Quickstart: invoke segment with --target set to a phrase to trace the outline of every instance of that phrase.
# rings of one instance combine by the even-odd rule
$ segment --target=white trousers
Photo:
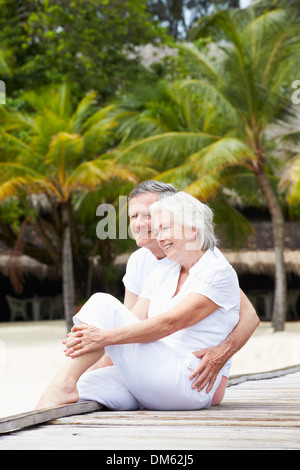
[[[186,410],[206,408],[210,406],[212,398],[220,382],[218,379],[211,392],[207,394],[205,389],[200,392],[191,388],[192,382],[188,377],[199,361],[192,353],[187,353],[185,357],[179,356],[175,351],[162,340],[149,343],[137,343],[107,346],[104,351],[109,354],[115,365],[87,372],[82,375],[77,384],[80,400],[94,400],[113,410],[131,410],[142,408],[156,410]],[[130,325],[141,321],[120,302],[108,294],[99,293],[92,296],[73,319],[74,324],[85,323],[104,329],[111,329]]]

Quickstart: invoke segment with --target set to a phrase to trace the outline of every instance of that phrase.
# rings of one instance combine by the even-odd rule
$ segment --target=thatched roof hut
[[[275,273],[275,252],[270,250],[242,250],[236,251],[221,249],[222,252],[226,258],[236,271],[238,275],[252,274],[255,275],[263,275],[271,277],[274,277]],[[300,249],[298,250],[285,250],[284,257],[285,260],[287,273],[296,275],[300,277]],[[124,266],[124,270],[130,254],[126,253],[117,257],[115,261],[115,265],[120,267]]]
[[[48,277],[57,277],[57,273],[56,269],[48,266],[26,255],[13,256],[6,254],[7,255],[2,254],[4,255],[0,255],[0,270],[4,275],[8,275],[11,270],[17,268],[21,270],[24,275],[29,273],[34,275],[41,279],[44,279]]]
[[[273,278],[275,274],[275,252],[268,250],[247,250],[235,251],[223,250],[224,255],[239,275],[249,274],[258,275],[265,275]],[[294,274],[300,277],[300,250],[285,250],[284,255],[287,273],[290,274]]]
[[[53,267],[48,266],[26,255],[21,255],[13,256],[10,254],[0,254],[0,274],[9,279],[15,293],[17,294],[21,294],[23,290],[23,284],[26,278],[32,276],[42,282],[46,282],[51,281],[55,282],[59,280],[58,271]]]

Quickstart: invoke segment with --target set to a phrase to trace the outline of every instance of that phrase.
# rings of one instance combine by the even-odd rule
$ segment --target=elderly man
[[[150,208],[152,204],[162,198],[167,197],[177,192],[173,185],[150,180],[141,183],[132,191],[129,197],[129,207],[130,227],[134,238],[139,249],[132,254],[128,261],[123,281],[125,289],[124,305],[131,310],[134,306],[141,292],[144,283],[154,269],[161,263],[167,262],[166,255],[159,247],[156,241],[151,235],[151,225]],[[207,394],[211,391],[219,372],[227,361],[239,350],[243,347],[259,324],[259,319],[251,303],[244,293],[240,290],[240,311],[239,322],[223,343],[216,347],[195,351],[194,355],[201,360],[190,376],[192,387],[200,391],[208,385]],[[94,368],[107,366],[113,364],[106,355]]]

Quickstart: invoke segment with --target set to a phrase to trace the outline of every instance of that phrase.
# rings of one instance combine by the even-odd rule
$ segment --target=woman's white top
[[[185,357],[187,352],[197,351],[201,349],[216,346],[224,341],[239,321],[240,297],[240,292],[237,274],[219,250],[216,248],[212,250],[207,250],[197,263],[189,270],[189,274],[178,294],[174,296],[177,287],[181,266],[176,263],[160,263],[152,272],[145,282],[140,297],[151,299],[148,314],[148,318],[164,313],[168,311],[191,293],[195,293],[203,295],[210,299],[220,307],[212,314],[190,327],[179,331],[163,339],[168,344]],[[222,375],[228,375],[231,363],[229,360]]]

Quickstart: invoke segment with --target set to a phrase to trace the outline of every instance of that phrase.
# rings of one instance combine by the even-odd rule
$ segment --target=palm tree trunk
[[[284,259],[284,219],[280,205],[280,204],[272,188],[269,180],[263,169],[261,169],[255,172],[259,185],[265,197],[267,205],[271,215],[273,230],[275,257],[275,292],[273,310],[272,320],[274,331],[283,331],[286,318],[287,304],[287,281],[285,264]]]
[[[68,333],[70,331],[73,325],[72,318],[74,316],[75,298],[75,291],[72,253],[71,234],[69,220],[69,209],[67,203],[63,203],[62,206],[63,236],[62,263],[63,293],[64,309]]]

